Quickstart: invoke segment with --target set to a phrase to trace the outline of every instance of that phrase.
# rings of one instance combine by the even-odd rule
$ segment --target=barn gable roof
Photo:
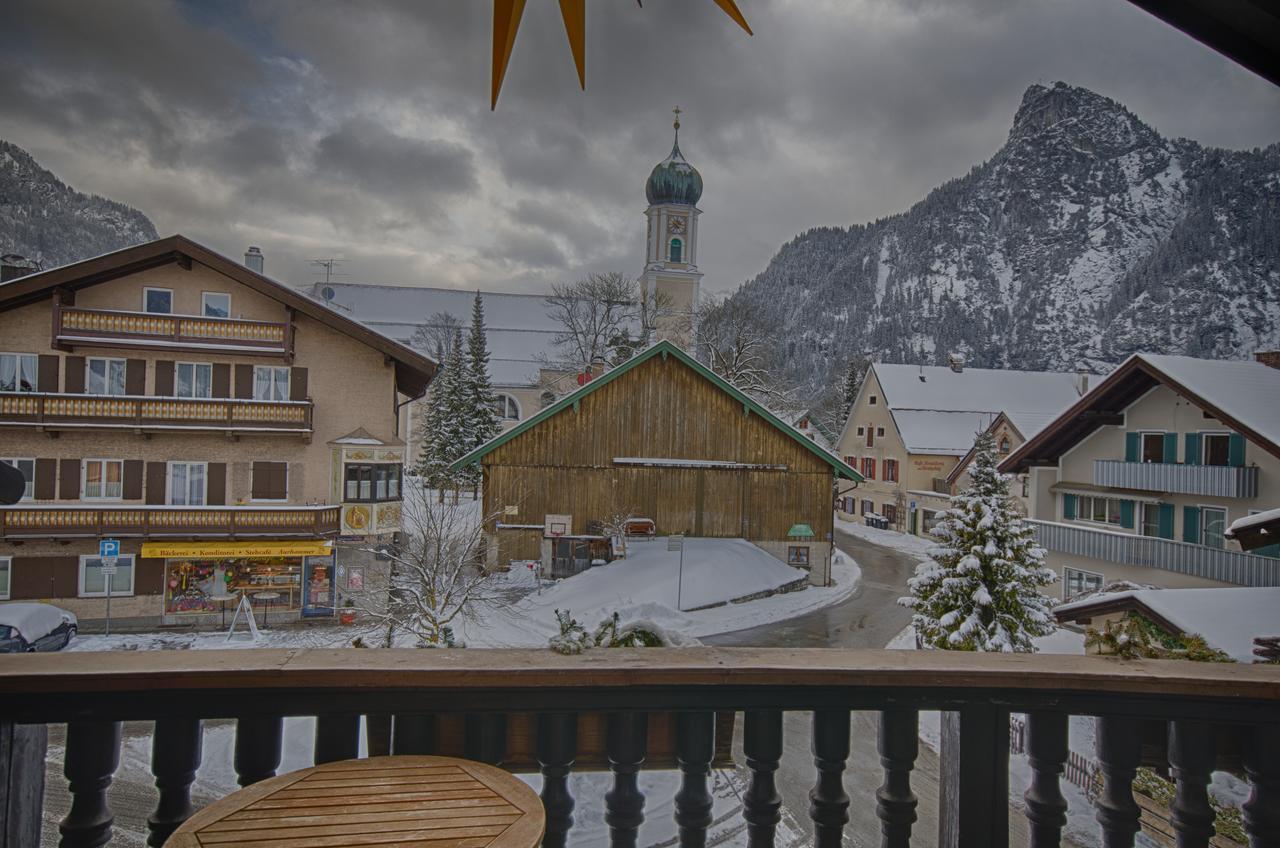
[[[667,340],[662,340],[640,352],[624,363],[595,379],[507,431],[490,440],[455,462],[452,467],[456,470],[477,463],[484,456],[565,409],[576,406],[583,398],[610,382],[619,378],[642,363],[658,356],[665,358],[673,356],[742,404],[745,410],[754,413],[828,464],[836,475],[859,483],[864,479],[859,473],[835,456],[824,450],[763,406]]]

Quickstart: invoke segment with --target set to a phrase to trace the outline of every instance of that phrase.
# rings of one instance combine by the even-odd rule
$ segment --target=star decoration
[[[491,109],[496,108],[496,103],[506,72],[525,6],[527,0],[494,0]],[[585,16],[586,0],[559,0],[560,9],[581,87],[585,90]],[[712,0],[749,35],[753,33],[734,0]]]

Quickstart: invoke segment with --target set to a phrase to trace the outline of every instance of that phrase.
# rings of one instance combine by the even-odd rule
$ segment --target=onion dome
[[[698,171],[684,159],[678,145],[678,131],[680,126],[678,117],[674,124],[676,133],[672,151],[666,159],[654,167],[646,183],[646,197],[650,205],[667,204],[696,205],[701,196],[703,189],[702,179]]]

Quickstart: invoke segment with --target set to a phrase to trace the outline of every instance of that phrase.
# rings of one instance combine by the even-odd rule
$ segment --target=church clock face
[[[686,218],[682,217],[672,217],[668,219],[668,234],[681,235],[686,232]]]

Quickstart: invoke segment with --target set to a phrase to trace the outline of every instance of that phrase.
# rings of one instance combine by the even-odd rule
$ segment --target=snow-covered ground
[[[840,530],[873,543],[911,554],[919,555],[922,559],[928,557],[938,544],[935,540],[891,530],[884,530],[870,527],[860,520],[845,519],[837,516],[835,523]]]

